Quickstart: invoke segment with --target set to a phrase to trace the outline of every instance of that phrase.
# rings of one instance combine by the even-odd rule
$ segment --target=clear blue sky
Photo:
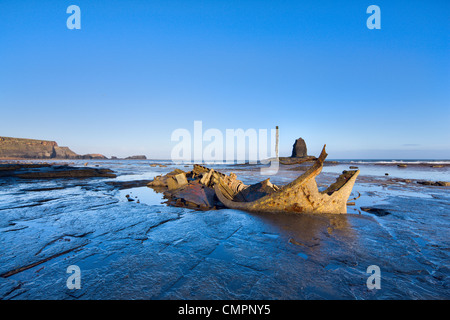
[[[194,120],[202,120],[204,129],[269,129],[280,125],[280,154],[289,156],[295,138],[304,137],[311,155],[317,155],[325,142],[330,158],[450,158],[450,19],[450,0],[413,1],[347,1],[184,0],[113,1],[83,0],[32,1],[0,0],[0,135],[16,137],[55,140],[79,153],[102,153],[108,156],[146,155],[151,158],[168,158],[175,143],[170,141],[172,131],[178,128],[193,129]],[[81,30],[68,30],[66,8],[73,3],[81,8]],[[381,30],[368,30],[366,8],[373,3],[381,8]]]

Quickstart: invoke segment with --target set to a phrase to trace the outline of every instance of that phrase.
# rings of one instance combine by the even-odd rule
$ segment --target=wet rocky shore
[[[357,165],[361,171],[352,194],[354,205],[349,205],[347,215],[307,214],[260,214],[228,209],[199,211],[187,208],[167,206],[162,195],[147,187],[148,182],[177,168],[189,170],[193,167],[176,166],[168,162],[158,165],[151,161],[108,161],[80,162],[66,165],[57,162],[47,166],[28,162],[30,167],[0,171],[0,299],[446,299],[450,297],[448,264],[450,244],[448,239],[450,199],[447,186],[419,184],[424,181],[449,181],[448,168],[399,168],[396,164],[383,166],[380,172],[375,165]],[[239,165],[216,168],[227,175],[234,171],[243,182],[250,184],[263,180],[258,166]],[[329,185],[344,168],[349,169],[349,164],[329,163],[317,180],[319,186]],[[281,166],[278,174],[270,178],[277,186],[289,183],[303,171],[290,166]],[[69,276],[66,268],[75,264],[81,269],[81,289],[67,289],[66,282]],[[375,264],[381,269],[381,289],[368,289],[366,282],[369,276],[366,268]],[[59,170],[66,172],[75,171],[80,176],[48,176]],[[81,171],[90,169],[91,176],[82,176]],[[18,176],[27,172],[35,175],[27,178]],[[4,164],[0,167],[12,166],[17,163]]]

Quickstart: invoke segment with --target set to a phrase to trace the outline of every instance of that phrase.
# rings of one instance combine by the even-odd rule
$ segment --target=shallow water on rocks
[[[0,180],[0,299],[446,299],[450,298],[449,267],[450,198],[447,187],[425,186],[393,180],[396,168],[387,167],[371,169],[370,165],[360,165],[361,174],[356,183],[351,198],[361,195],[348,210],[348,215],[274,214],[252,214],[231,209],[200,211],[165,206],[162,195],[144,186],[121,189],[107,183],[146,180],[179,168],[189,171],[192,167],[176,166],[167,161],[89,161],[88,166],[110,168],[119,175],[113,179],[106,178],[31,181],[11,179]],[[245,184],[258,182],[268,177],[259,175],[259,166],[217,166],[224,173],[235,172]],[[269,177],[274,184],[282,185],[295,179],[302,172],[283,165],[277,175]],[[340,172],[349,166],[326,166],[317,181],[320,188],[332,183]],[[81,290],[67,289],[67,267],[75,264],[81,269]],[[370,274],[366,272],[370,265],[379,265],[381,272],[381,289],[368,289],[366,282]],[[401,178],[423,179],[423,169],[402,167]],[[382,209],[389,214],[380,216],[364,211],[365,207]],[[448,170],[441,170],[441,175],[426,180],[448,181]],[[76,161],[75,165],[83,167],[86,161]],[[130,195],[134,201],[128,201],[125,195]],[[151,167],[152,162],[164,165]],[[386,178],[387,169],[392,174]]]

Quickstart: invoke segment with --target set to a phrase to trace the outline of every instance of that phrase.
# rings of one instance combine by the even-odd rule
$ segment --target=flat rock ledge
[[[110,169],[94,168],[84,167],[86,168],[73,167],[66,165],[35,164],[34,164],[4,164],[0,166],[0,178],[8,178],[33,179],[48,179],[71,178],[90,178],[94,177],[115,178],[116,174]]]

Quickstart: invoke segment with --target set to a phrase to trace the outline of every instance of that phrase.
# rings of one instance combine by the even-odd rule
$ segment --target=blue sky
[[[79,153],[100,153],[110,156],[146,155],[150,158],[168,158],[175,143],[170,141],[171,133],[178,128],[193,130],[194,120],[202,120],[204,129],[270,129],[280,125],[280,155],[289,155],[295,138],[304,137],[311,155],[317,155],[325,142],[330,158],[395,158],[450,159],[450,42],[449,1],[266,1],[262,0],[106,1],[88,0],[28,1],[0,0],[0,135],[6,136],[53,140]],[[81,8],[81,30],[68,30],[66,8],[73,3]],[[381,30],[368,30],[366,8],[373,3],[381,8]]]

